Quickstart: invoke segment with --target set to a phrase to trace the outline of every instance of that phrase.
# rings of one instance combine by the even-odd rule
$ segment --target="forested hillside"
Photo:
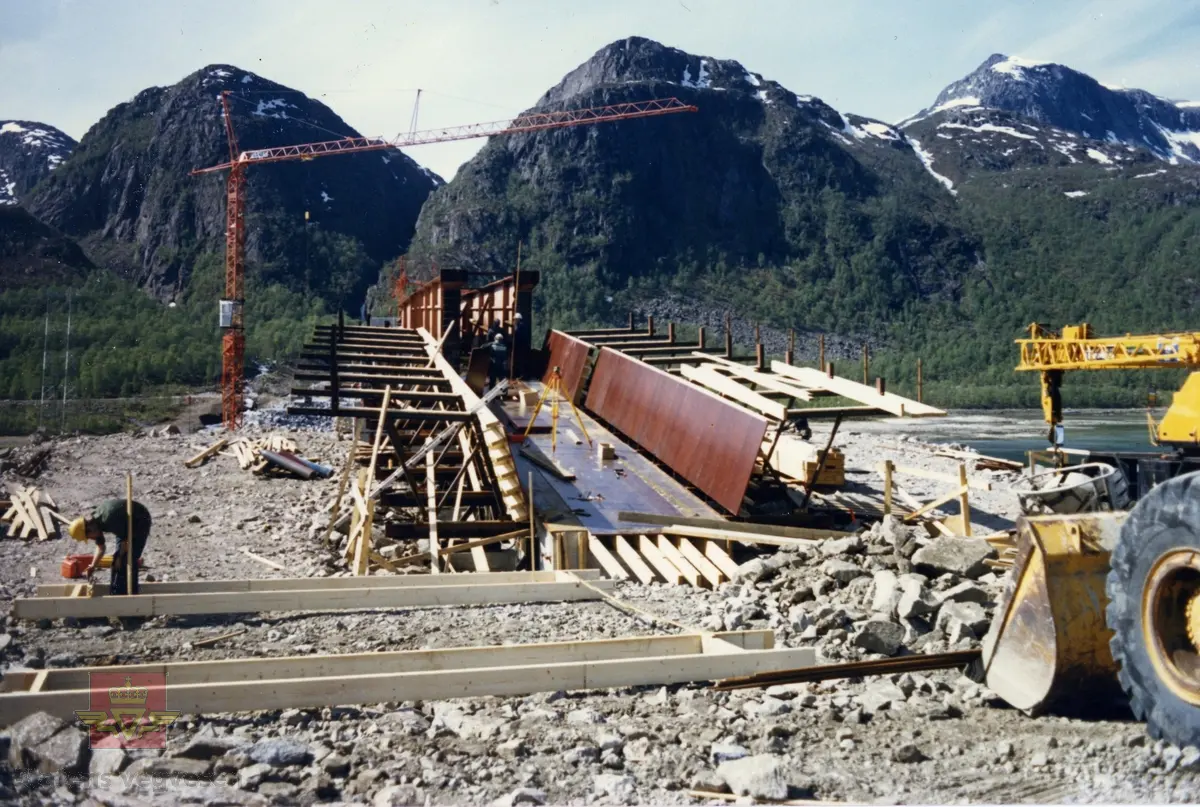
[[[996,55],[914,117],[896,126],[838,110],[729,61],[697,56],[638,37],[609,44],[544,94],[536,110],[559,110],[675,95],[699,112],[494,138],[445,185],[399,153],[339,156],[308,163],[257,166],[248,171],[248,364],[291,359],[317,320],[341,309],[356,316],[369,283],[376,313],[390,313],[394,261],[402,252],[418,279],[434,266],[511,272],[520,246],[522,267],[543,273],[535,299],[535,328],[621,323],[630,309],[652,309],[667,297],[802,335],[833,334],[840,345],[872,344],[872,366],[894,389],[913,393],[916,359],[924,361],[927,397],[947,406],[1029,406],[1037,403],[1037,378],[1014,375],[1016,340],[1033,320],[1055,326],[1087,320],[1102,334],[1195,328],[1200,292],[1200,167],[1191,160],[1195,104],[1141,104],[1139,91],[1114,92],[1062,66],[1028,67]],[[250,146],[309,140],[307,117],[335,131],[352,131],[325,105],[237,68],[213,65],[170,88],[152,88],[108,113],[57,168],[26,194],[30,211],[8,206],[0,227],[0,396],[27,398],[41,394],[45,314],[51,313],[49,385],[61,382],[68,290],[72,296],[72,395],[111,396],[217,383],[220,357],[216,310],[223,284],[221,179],[188,177],[187,169],[220,161],[225,147],[214,93],[233,87],[244,95],[234,115]],[[1142,372],[1069,379],[1068,405],[1137,405],[1151,383],[1169,391],[1175,376]],[[1073,128],[1075,103],[1109,109],[1121,138]],[[1162,137],[1139,143],[1134,135],[1152,130]]]

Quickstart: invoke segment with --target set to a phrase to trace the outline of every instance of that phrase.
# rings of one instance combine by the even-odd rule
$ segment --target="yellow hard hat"
[[[78,517],[69,524],[67,531],[70,537],[79,542],[85,542],[87,538],[86,521],[84,517]]]

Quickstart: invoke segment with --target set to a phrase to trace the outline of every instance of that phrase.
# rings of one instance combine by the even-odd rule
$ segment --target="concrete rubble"
[[[1033,719],[1004,706],[987,688],[951,670],[718,692],[703,684],[345,706],[181,717],[163,749],[90,749],[82,729],[38,714],[0,732],[0,803],[78,803],[122,805],[182,802],[236,804],[694,804],[693,790],[757,800],[800,798],[856,802],[1191,801],[1200,790],[1200,749],[1172,747],[1146,737],[1143,725],[1125,720]],[[696,629],[774,629],[778,646],[816,648],[829,663],[978,648],[1000,595],[1004,577],[982,562],[994,554],[985,541],[938,538],[889,518],[847,539],[781,549],[743,563],[734,579],[716,589],[622,583],[614,593],[622,600]],[[187,471],[179,460],[208,439],[163,434],[58,440],[40,480],[66,514],[122,491],[124,468],[135,467],[136,496],[150,506],[157,526],[147,558],[156,579],[272,578],[279,572],[236,550],[238,546],[289,566],[289,574],[320,576],[343,573],[319,548],[320,526],[337,480],[254,479],[227,461]],[[212,618],[156,617],[135,625],[84,620],[26,625],[6,616],[0,629],[0,660],[7,669],[94,665],[129,659],[148,662],[356,652],[648,635],[664,632],[600,602],[312,614],[231,614]],[[0,595],[7,602],[57,578],[63,544],[8,541],[0,571]],[[327,431],[295,434],[308,454],[339,465],[346,446]],[[192,647],[195,641],[241,630],[215,645]]]

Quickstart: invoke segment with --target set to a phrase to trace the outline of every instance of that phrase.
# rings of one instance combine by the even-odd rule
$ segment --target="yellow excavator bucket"
[[[1018,552],[1011,575],[983,647],[983,662],[987,686],[1015,708],[1035,713],[1051,709],[1068,709],[1119,693],[1117,671],[1108,646],[1111,635],[1105,620],[1106,603],[1105,584],[1110,558],[1127,513],[1095,513],[1021,518],[1018,527]]]

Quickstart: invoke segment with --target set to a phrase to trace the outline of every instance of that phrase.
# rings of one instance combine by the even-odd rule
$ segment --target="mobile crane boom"
[[[1187,453],[1200,452],[1200,371],[1200,333],[1189,332],[1111,337],[1096,337],[1088,323],[1064,327],[1060,333],[1037,324],[1029,325],[1029,338],[1016,340],[1020,348],[1018,371],[1038,371],[1041,375],[1043,415],[1050,428],[1050,440],[1056,447],[1062,443],[1062,414],[1061,385],[1065,371],[1131,369],[1193,369],[1162,420],[1153,426],[1155,444],[1173,446]]]

